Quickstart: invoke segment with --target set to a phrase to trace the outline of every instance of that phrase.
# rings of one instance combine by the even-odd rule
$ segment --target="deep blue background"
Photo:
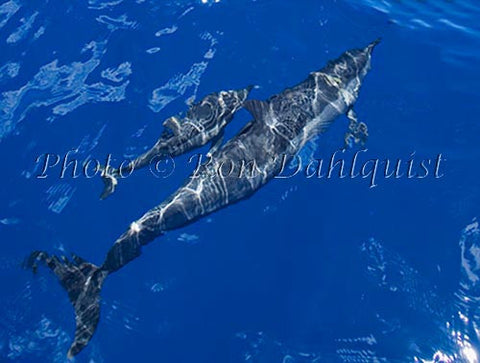
[[[371,361],[375,358],[401,362],[432,358],[438,350],[460,362],[478,346],[475,297],[480,297],[475,278],[466,276],[459,241],[466,239],[468,247],[477,246],[478,231],[461,232],[479,212],[478,161],[480,58],[479,8],[473,1],[403,4],[397,2],[228,0],[205,3],[190,1],[13,1],[0,5],[0,150],[1,160],[0,221],[1,261],[0,361],[63,362],[73,334],[74,318],[66,295],[52,275],[43,269],[36,277],[20,268],[21,261],[34,248],[58,254],[74,253],[100,264],[108,248],[129,224],[176,189],[192,169],[187,156],[177,159],[175,173],[167,179],[155,178],[146,170],[122,182],[116,194],[103,202],[98,199],[103,183],[97,178],[59,178],[59,168],[51,169],[48,179],[38,179],[35,158],[45,153],[63,154],[80,146],[74,157],[103,159],[111,152],[117,161],[139,154],[157,139],[164,119],[186,109],[186,99],[223,89],[259,84],[250,97],[263,99],[303,80],[310,73],[350,48],[361,47],[382,36],[356,106],[358,117],[369,124],[368,158],[408,159],[413,151],[417,160],[444,155],[443,178],[379,180],[375,189],[365,179],[307,179],[300,177],[273,181],[249,199],[179,231],[168,234],[144,249],[144,255],[108,279],[103,291],[102,319],[90,346],[75,359],[79,362],[240,362],[312,362]],[[348,121],[342,116],[331,129],[308,147],[315,157],[328,159],[341,145]],[[227,136],[233,136],[250,118],[243,109],[228,128]],[[127,63],[131,71],[108,80],[103,71]],[[176,99],[161,108],[151,92],[168,84],[156,93]],[[468,258],[473,262],[480,254],[474,247]],[[175,31],[155,37],[155,32],[167,28]],[[94,41],[97,54],[84,47]],[[62,207],[51,206],[63,199]],[[343,156],[349,160],[355,150]]]

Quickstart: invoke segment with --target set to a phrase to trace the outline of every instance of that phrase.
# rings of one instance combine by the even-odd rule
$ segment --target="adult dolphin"
[[[60,259],[40,251],[34,251],[26,261],[26,265],[36,270],[38,262],[43,262],[54,272],[67,292],[75,310],[76,324],[75,338],[68,352],[69,357],[76,355],[87,345],[95,331],[99,320],[100,306],[100,292],[105,278],[139,256],[142,247],[168,231],[185,226],[200,218],[243,199],[247,198],[281,172],[286,157],[292,157],[304,146],[307,141],[327,129],[337,116],[349,112],[356,101],[362,81],[370,68],[372,51],[378,40],[364,48],[347,51],[320,71],[311,73],[305,81],[265,101],[246,101],[245,106],[253,115],[255,119],[247,124],[239,133],[213,154],[210,163],[204,165],[175,192],[162,203],[131,224],[128,230],[120,236],[108,252],[102,265],[97,266],[76,256],[70,261],[65,258]],[[226,162],[229,166],[229,172],[225,177],[218,172]],[[254,166],[247,171],[245,167],[247,163]]]

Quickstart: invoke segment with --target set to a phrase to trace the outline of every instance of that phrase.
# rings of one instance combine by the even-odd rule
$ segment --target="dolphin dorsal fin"
[[[180,124],[180,120],[176,117],[174,116],[167,119],[163,122],[163,126],[166,128],[167,128],[172,131],[174,135],[178,135],[180,132],[181,127]]]
[[[254,100],[248,100],[243,103],[244,108],[248,110],[252,115],[255,119],[260,121],[263,120],[269,111],[269,105],[266,101]]]

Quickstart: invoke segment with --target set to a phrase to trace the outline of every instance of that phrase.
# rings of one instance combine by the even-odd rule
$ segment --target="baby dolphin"
[[[101,176],[105,186],[99,199],[104,199],[114,192],[118,182],[118,178],[127,175],[150,164],[154,159],[167,156],[175,157],[193,150],[210,142],[213,144],[208,154],[213,154],[222,143],[225,126],[232,120],[235,113],[242,106],[253,86],[248,86],[247,88],[236,90],[222,91],[209,94],[199,102],[190,107],[182,119],[176,116],[166,119],[163,124],[164,130],[159,139],[152,148],[127,164],[116,169],[108,165],[103,168]]]

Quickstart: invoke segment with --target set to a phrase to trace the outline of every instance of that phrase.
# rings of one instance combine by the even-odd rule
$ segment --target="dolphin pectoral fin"
[[[209,158],[215,153],[217,152],[223,142],[224,138],[224,131],[222,130],[213,140],[212,138],[211,147],[209,151],[208,150],[207,157]]]
[[[163,126],[166,128],[167,128],[175,135],[179,135],[181,130],[180,121],[177,117],[173,116],[174,117],[170,117],[163,122]]]
[[[101,174],[102,180],[104,183],[104,188],[100,196],[101,201],[102,200],[106,198],[114,192],[116,187],[118,183],[116,170],[112,168],[107,166],[107,167],[103,169]]]
[[[368,138],[368,127],[364,122],[360,122],[353,108],[350,108],[346,115],[349,120],[349,125],[348,130],[345,135],[345,149],[350,148],[355,144],[359,144],[364,147]]]
[[[32,268],[36,273],[38,263],[45,264],[56,276],[61,284],[65,289],[74,308],[76,325],[74,339],[68,352],[68,358],[71,358],[79,353],[88,343],[92,337],[96,329],[100,315],[100,293],[104,280],[108,273],[97,266],[82,259],[76,256],[70,261],[65,258],[60,259],[55,256],[50,256],[46,253],[41,251],[33,251],[25,261],[24,268]]]
[[[267,102],[258,100],[248,100],[243,103],[244,108],[248,110],[252,115],[255,119],[260,121],[263,120],[268,113],[269,109],[269,105]]]

